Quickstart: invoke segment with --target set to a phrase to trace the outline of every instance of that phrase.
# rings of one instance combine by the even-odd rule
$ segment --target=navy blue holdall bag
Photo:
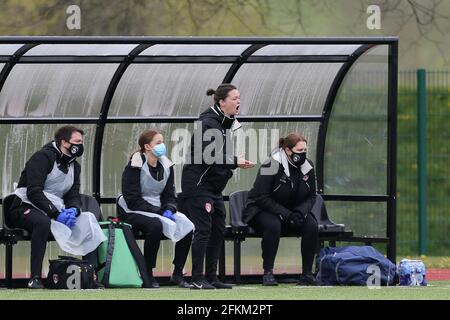
[[[396,265],[371,246],[349,246],[347,247],[328,247],[321,249],[320,253],[316,261],[316,265],[318,269],[317,280],[321,285],[357,285],[366,286],[373,280],[375,275],[379,278],[378,285],[394,285],[399,281],[396,272]]]

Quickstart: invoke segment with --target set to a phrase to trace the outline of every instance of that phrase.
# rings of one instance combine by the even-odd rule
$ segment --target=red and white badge
[[[305,181],[306,181],[310,178],[309,177],[308,175],[304,175],[302,179]]]
[[[212,207],[211,203],[205,203],[205,209],[209,214],[211,211]]]

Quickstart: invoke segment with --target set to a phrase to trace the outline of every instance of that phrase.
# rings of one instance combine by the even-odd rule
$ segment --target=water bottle
[[[416,286],[418,285],[417,280],[416,272],[414,270],[411,274],[411,276],[410,283],[408,285],[412,286]]]
[[[420,260],[414,260],[402,259],[398,266],[398,271],[400,283],[401,286],[427,286],[426,279],[426,269],[424,263]]]

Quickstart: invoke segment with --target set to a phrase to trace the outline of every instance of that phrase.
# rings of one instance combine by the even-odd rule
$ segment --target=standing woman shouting
[[[254,166],[253,162],[234,156],[230,151],[230,146],[226,144],[231,138],[232,132],[241,127],[235,118],[240,109],[240,94],[236,87],[230,84],[221,84],[216,90],[210,89],[206,92],[208,96],[213,95],[214,104],[201,114],[199,118],[202,141],[197,141],[195,132],[192,137],[191,144],[190,163],[184,165],[182,175],[182,194],[179,198],[179,207],[189,218],[194,223],[195,227],[192,245],[192,289],[232,289],[231,285],[222,283],[217,276],[217,265],[224,239],[226,213],[222,193],[228,181],[233,175],[232,170],[238,168],[250,168]],[[206,259],[206,267],[204,272],[205,257]]]

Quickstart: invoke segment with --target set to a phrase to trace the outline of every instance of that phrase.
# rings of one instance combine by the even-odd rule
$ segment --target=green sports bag
[[[136,242],[130,225],[119,221],[116,219],[111,219],[107,221],[99,223],[107,239],[98,247],[98,261],[97,276],[99,281],[108,288],[123,288],[128,287],[132,288],[141,287],[149,287],[150,282],[146,267],[144,258],[141,251]]]

